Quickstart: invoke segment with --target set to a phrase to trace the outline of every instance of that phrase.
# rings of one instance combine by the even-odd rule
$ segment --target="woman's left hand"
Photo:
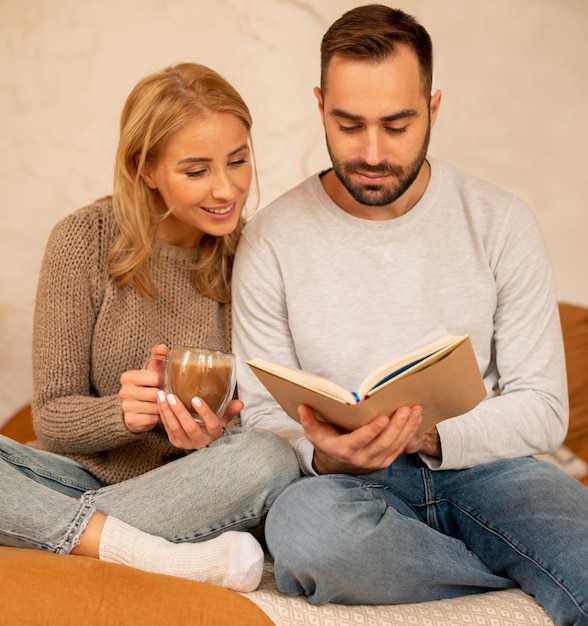
[[[202,423],[196,420],[186,409],[178,398],[171,394],[166,396],[163,391],[159,391],[157,402],[162,423],[170,441],[175,447],[186,450],[198,450],[206,447],[211,443],[222,436],[229,422],[240,412],[244,405],[240,400],[231,400],[223,416],[219,418],[208,406],[204,401],[200,399],[200,407],[196,403],[192,404]]]

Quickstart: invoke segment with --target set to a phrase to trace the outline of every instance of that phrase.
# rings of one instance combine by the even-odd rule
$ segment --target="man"
[[[247,227],[239,247],[233,277],[234,348],[239,360],[238,381],[245,425],[272,429],[292,443],[305,476],[282,493],[271,509],[265,529],[280,591],[307,595],[311,603],[398,603],[427,601],[519,586],[536,598],[558,624],[588,624],[588,492],[580,483],[531,455],[557,449],[567,429],[567,398],[563,349],[552,272],[541,233],[529,209],[510,193],[427,156],[429,135],[440,108],[441,92],[432,93],[432,54],[430,36],[411,16],[384,6],[372,5],[351,10],[333,24],[323,39],[321,87],[315,90],[333,167],[296,187],[254,218]],[[423,343],[433,334],[470,334],[488,394],[475,409],[416,436],[422,414],[421,406],[403,407],[348,434],[317,420],[309,406],[299,408],[302,425],[287,417],[244,364],[245,359],[260,356],[324,376],[351,390],[375,367]]]

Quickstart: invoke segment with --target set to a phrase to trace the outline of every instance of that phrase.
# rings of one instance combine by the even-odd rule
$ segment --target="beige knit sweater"
[[[115,483],[143,473],[185,454],[170,444],[163,427],[139,435],[129,432],[123,422],[119,395],[121,373],[131,369],[140,369],[155,344],[187,344],[226,351],[230,349],[230,307],[215,302],[199,293],[193,285],[193,273],[186,266],[195,261],[197,250],[179,248],[159,243],[155,246],[157,258],[150,261],[148,266],[161,294],[151,303],[130,287],[116,287],[107,272],[107,256],[118,233],[110,200],[102,200],[69,216],[56,225],[49,239],[40,274],[34,318],[33,364],[34,384],[33,417],[37,440],[31,445],[73,458],[106,483]]]

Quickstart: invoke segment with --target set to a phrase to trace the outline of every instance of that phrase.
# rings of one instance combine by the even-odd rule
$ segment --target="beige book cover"
[[[360,386],[361,395],[350,392],[320,376],[278,364],[263,358],[257,357],[247,362],[262,383],[289,416],[299,422],[298,406],[303,403],[314,409],[320,419],[349,431],[365,424],[380,415],[392,415],[399,407],[420,404],[423,408],[423,420],[420,431],[424,431],[441,421],[467,412],[475,407],[487,394],[469,336],[447,336],[428,344],[377,369],[377,381],[365,390],[365,382],[375,379],[372,372]]]

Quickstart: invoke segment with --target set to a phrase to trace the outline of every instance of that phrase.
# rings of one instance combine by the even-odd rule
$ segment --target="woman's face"
[[[149,188],[158,191],[163,210],[172,212],[157,228],[157,237],[164,242],[181,247],[195,247],[204,233],[216,236],[228,235],[236,227],[251,184],[252,172],[247,130],[239,118],[228,113],[213,113],[204,117],[195,117],[170,136],[155,165],[145,167],[142,176]]]

